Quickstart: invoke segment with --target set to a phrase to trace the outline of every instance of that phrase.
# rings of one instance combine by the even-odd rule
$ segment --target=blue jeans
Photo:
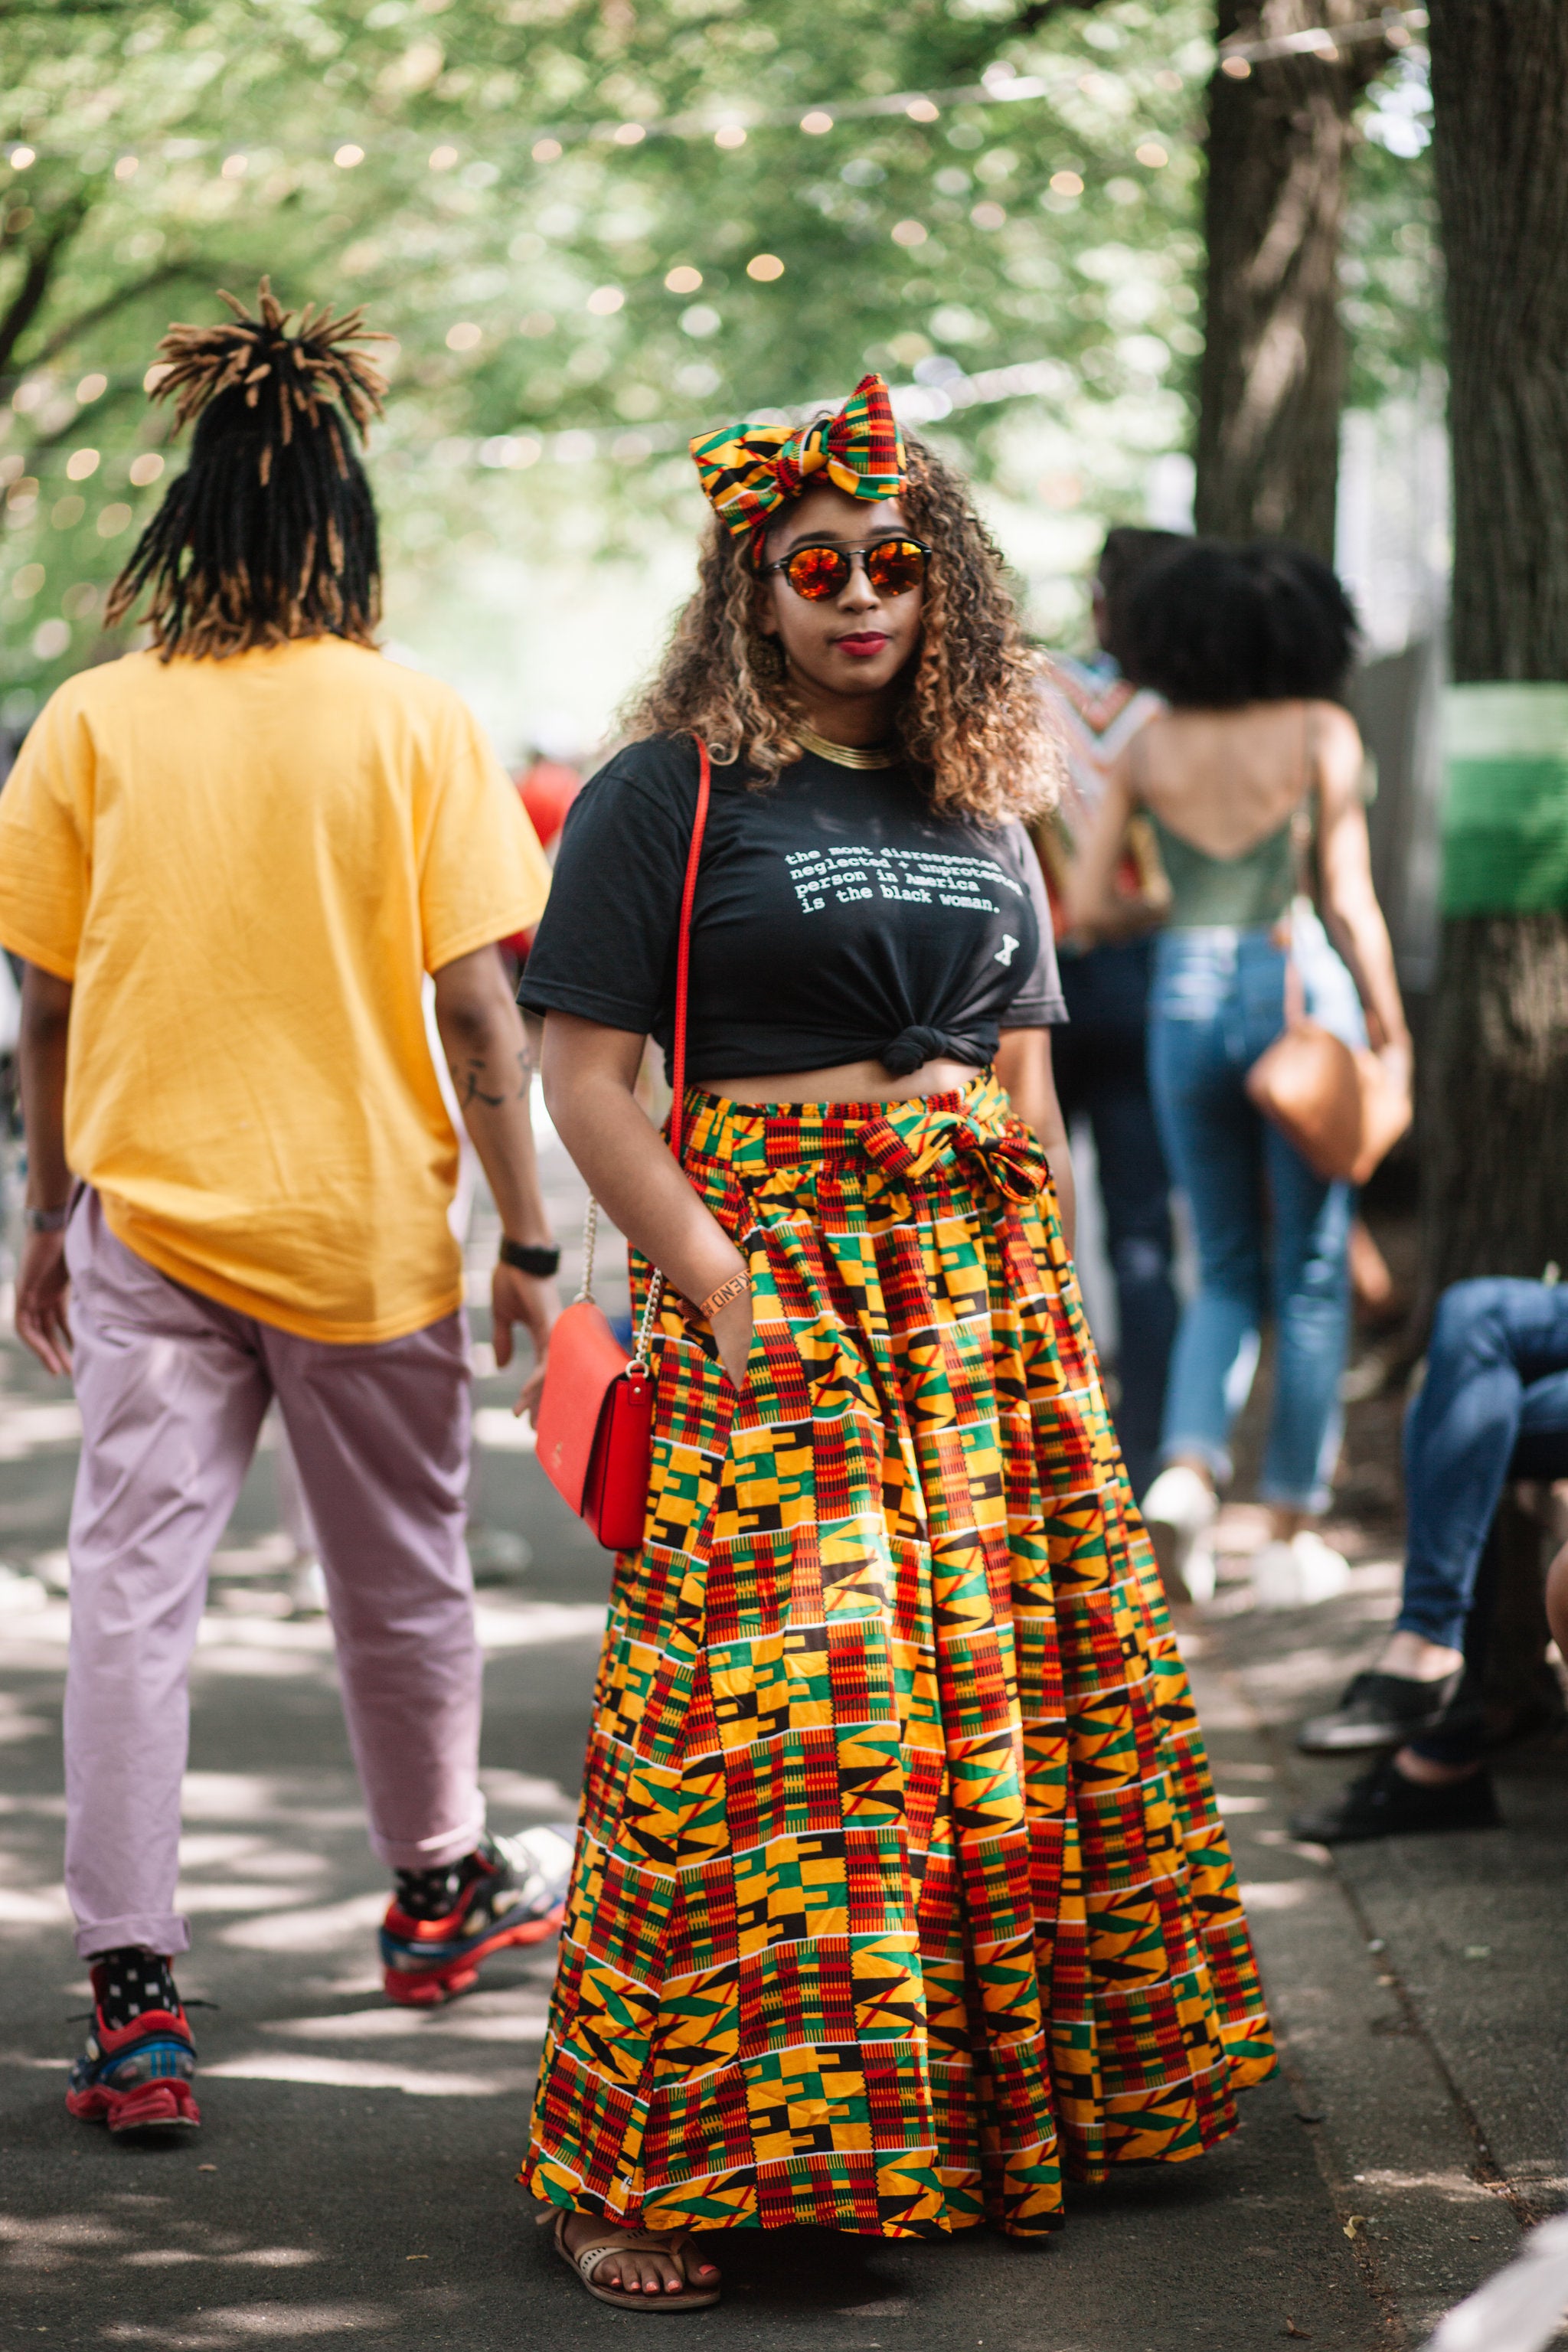
[[[1429,1345],[1426,1379],[1406,1416],[1404,1448],[1409,1533],[1399,1627],[1451,1648],[1462,1646],[1482,1553],[1506,1478],[1568,1477],[1568,1288],[1520,1278],[1462,1281],[1446,1291],[1439,1301]]]
[[[1275,1381],[1260,1491],[1264,1500],[1290,1510],[1325,1509],[1343,1426],[1338,1394],[1349,1329],[1348,1234],[1354,1203],[1349,1185],[1324,1183],[1247,1098],[1245,1073],[1284,1027],[1284,956],[1270,929],[1205,927],[1166,930],[1157,940],[1149,1035],[1151,1080],[1166,1159],[1190,1205],[1199,1260],[1200,1289],[1183,1317],[1173,1353],[1162,1427],[1161,1458],[1189,1455],[1206,1463],[1218,1482],[1231,1476],[1230,1430],[1252,1387],[1266,1308],[1277,1333]],[[1351,1044],[1363,1044],[1365,1032],[1351,979],[1312,916],[1299,921],[1297,945],[1309,1012]]]
[[[1117,1368],[1121,1393],[1113,1420],[1133,1491],[1141,1496],[1153,1475],[1177,1305],[1171,1272],[1173,1251],[1170,1186],[1148,1085],[1144,1035],[1152,945],[1142,940],[1062,957],[1060,976],[1071,1021],[1052,1034],[1053,1063],[1058,1098],[1068,1127],[1079,1113],[1088,1118],[1094,1137],[1109,1255],[1117,1293],[1121,1335]]]

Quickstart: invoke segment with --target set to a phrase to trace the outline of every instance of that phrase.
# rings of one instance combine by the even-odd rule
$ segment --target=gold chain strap
[[[590,1303],[592,1299],[592,1285],[595,1251],[598,1209],[596,1200],[590,1193],[585,1216],[584,1244],[584,1261],[582,1280],[573,1303]]]
[[[662,1273],[656,1269],[652,1274],[632,1358],[632,1368],[646,1374],[647,1369],[653,1323],[659,1307],[666,1282]],[[584,1219],[583,1276],[573,1303],[591,1302],[593,1276],[597,1238],[598,1205],[595,1198],[590,1193]]]

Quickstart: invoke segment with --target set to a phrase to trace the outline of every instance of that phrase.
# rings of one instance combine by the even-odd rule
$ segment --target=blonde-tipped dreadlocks
[[[153,591],[146,615],[163,656],[220,657],[252,647],[331,634],[369,646],[380,614],[379,551],[374,505],[348,427],[365,439],[386,387],[383,374],[355,344],[384,339],[363,329],[359,309],[337,318],[307,305],[295,331],[263,278],[255,318],[229,293],[219,296],[236,315],[233,322],[209,327],[175,324],[159,344],[166,363],[151,397],[174,399],[174,432],[195,419],[190,466],[171,486],[110,593],[106,616],[110,625],[127,616],[145,588]]]

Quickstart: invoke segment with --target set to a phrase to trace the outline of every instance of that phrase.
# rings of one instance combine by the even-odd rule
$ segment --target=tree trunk
[[[1437,184],[1447,266],[1455,506],[1452,675],[1458,685],[1500,681],[1568,682],[1568,10],[1560,0],[1432,0],[1430,26]],[[1549,1259],[1568,1266],[1568,907],[1468,914],[1446,920],[1425,1102],[1424,1289],[1428,1303],[1451,1280],[1479,1274],[1540,1275]]]
[[[1195,518],[1199,530],[1227,538],[1285,535],[1332,561],[1344,358],[1337,303],[1352,107],[1387,58],[1383,44],[1370,40],[1326,55],[1300,53],[1256,62],[1244,79],[1216,70],[1209,89],[1205,212],[1207,284],[1197,449]],[[1347,25],[1370,14],[1363,0],[1218,0],[1216,37],[1271,39],[1316,26]]]
[[[1568,134],[1568,12],[1559,0],[1433,0],[1430,32],[1437,186],[1447,270],[1455,495],[1454,679],[1568,681],[1568,175],[1561,167]]]
[[[1540,1276],[1550,1260],[1568,1275],[1568,918],[1557,913],[1451,918],[1445,926],[1423,1099],[1423,1321],[1450,1282],[1479,1276]]]

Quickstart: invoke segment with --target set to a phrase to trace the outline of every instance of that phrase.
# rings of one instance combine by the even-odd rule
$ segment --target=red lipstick
[[[854,658],[870,658],[879,654],[889,641],[885,633],[867,632],[841,636],[835,641],[837,648]]]

